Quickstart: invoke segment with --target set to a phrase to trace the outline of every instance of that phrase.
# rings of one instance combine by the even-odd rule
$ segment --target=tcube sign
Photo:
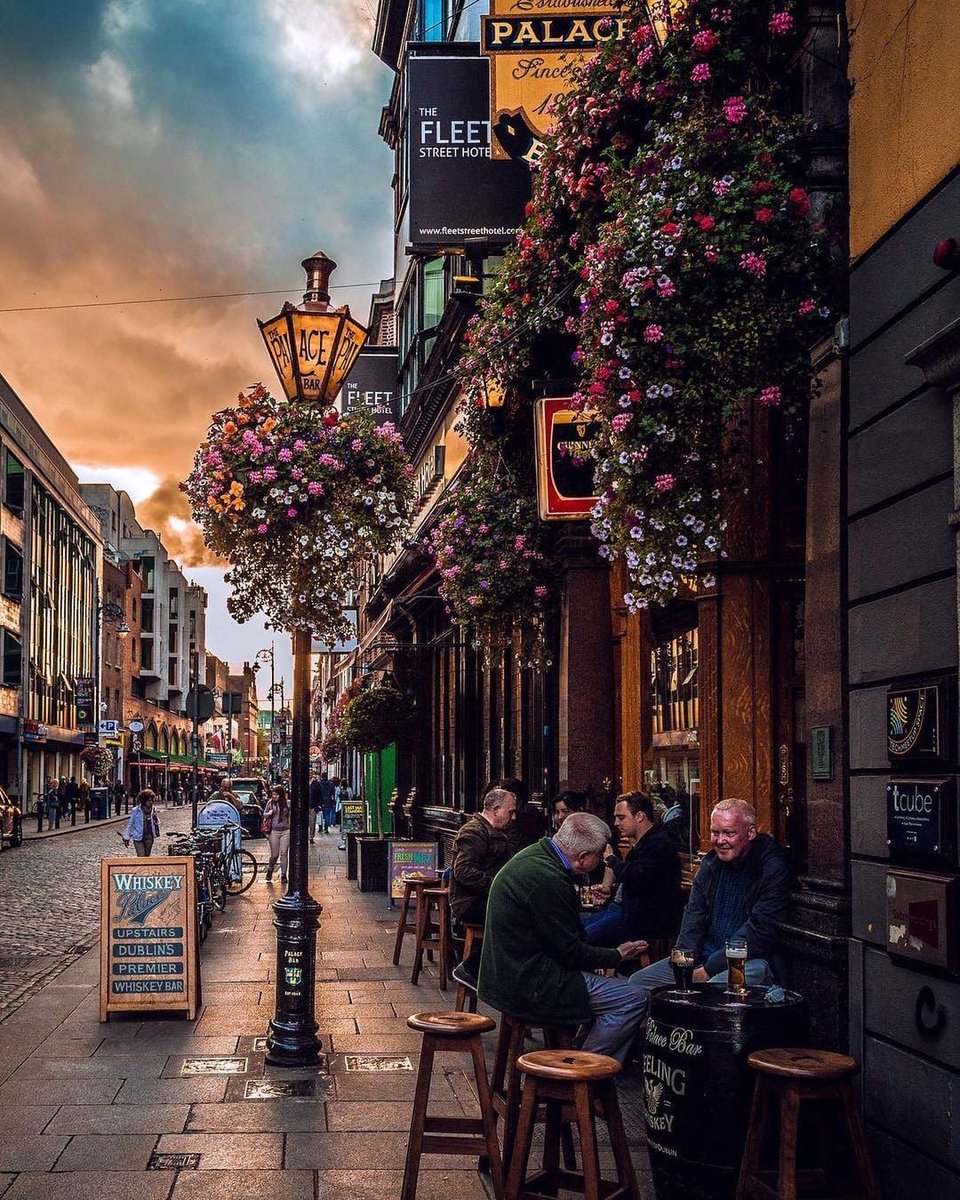
[[[489,70],[486,58],[461,56],[427,57],[411,56],[408,61],[410,184],[409,188],[410,244],[414,247],[439,247],[462,243],[462,238],[482,238],[501,243],[510,241],[521,223],[531,187],[529,169],[522,163],[492,160],[489,100]]]

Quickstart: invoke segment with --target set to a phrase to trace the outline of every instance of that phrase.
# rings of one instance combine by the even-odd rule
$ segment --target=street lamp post
[[[271,647],[262,649],[256,653],[256,659],[264,662],[270,660],[270,685],[269,694],[271,710],[270,733],[268,744],[268,778],[271,783],[275,782],[273,759],[273,744],[275,717],[275,650],[274,643],[271,643]]]
[[[297,622],[295,609],[292,636],[294,667],[288,891],[274,903],[277,950],[275,1014],[269,1025],[266,1062],[295,1068],[317,1064],[321,1048],[314,1011],[317,930],[321,908],[309,892],[308,865],[310,702],[310,658],[312,631],[304,622]],[[364,343],[367,333],[344,309],[330,310],[329,277],[337,265],[321,251],[302,262],[308,280],[301,307],[287,303],[276,317],[258,324],[288,401],[321,408],[332,404]]]

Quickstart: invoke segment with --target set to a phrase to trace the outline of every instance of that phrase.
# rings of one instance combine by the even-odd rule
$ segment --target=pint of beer
[[[726,941],[726,955],[728,974],[727,994],[739,996],[747,995],[746,978],[747,944],[745,938],[732,938]]]
[[[681,994],[692,994],[694,990],[692,984],[692,977],[695,966],[695,961],[692,953],[680,948],[675,948],[671,951],[670,960],[676,983],[676,991]]]

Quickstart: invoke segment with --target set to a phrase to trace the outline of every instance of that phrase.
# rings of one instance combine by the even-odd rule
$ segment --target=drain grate
[[[174,1153],[154,1152],[148,1161],[147,1169],[157,1171],[162,1170],[195,1169],[199,1167],[200,1153]]]

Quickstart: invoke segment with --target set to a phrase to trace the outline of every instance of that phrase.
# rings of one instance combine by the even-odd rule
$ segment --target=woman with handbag
[[[290,811],[286,788],[280,785],[271,789],[271,797],[263,812],[262,830],[268,836],[270,845],[270,857],[266,873],[266,881],[270,883],[278,858],[280,862],[281,883],[285,885],[287,881],[287,868],[290,834]]]

